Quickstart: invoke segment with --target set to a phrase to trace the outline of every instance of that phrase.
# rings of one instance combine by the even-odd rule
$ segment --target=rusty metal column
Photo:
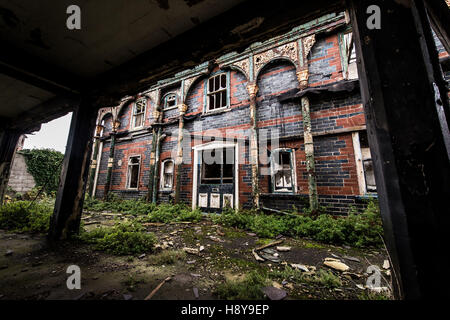
[[[257,93],[259,89],[255,82],[251,82],[247,85],[247,89],[250,97],[250,122],[251,126],[250,145],[250,157],[252,173],[252,185],[253,205],[255,208],[259,208],[259,197],[260,193],[259,188],[259,173],[258,140],[257,121],[256,98]]]
[[[72,234],[78,233],[80,224],[83,205],[85,188],[88,176],[90,156],[92,149],[92,140],[96,121],[97,109],[92,106],[90,99],[84,98],[80,105],[76,107],[73,113],[71,123],[66,150],[63,163],[58,191],[55,203],[54,212],[50,222],[48,238],[51,240],[58,240],[65,239]]]
[[[449,107],[447,93],[439,66],[438,56],[423,1],[348,0],[357,56],[357,61],[369,141],[373,162],[386,243],[393,265],[393,273],[397,276],[394,282],[396,297],[408,299],[429,298],[434,299],[448,296],[448,288],[443,283],[448,276],[448,228],[450,221],[448,201],[450,197],[450,163],[445,141],[446,136],[441,126],[446,117],[439,118],[442,110]],[[373,19],[379,19],[378,27]]]

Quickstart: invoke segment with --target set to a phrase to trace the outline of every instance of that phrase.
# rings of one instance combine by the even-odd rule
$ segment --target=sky
[[[41,130],[32,134],[27,134],[24,144],[24,149],[33,149],[50,148],[65,153],[65,149],[71,121],[72,113],[70,113],[62,117],[47,123],[42,124]]]

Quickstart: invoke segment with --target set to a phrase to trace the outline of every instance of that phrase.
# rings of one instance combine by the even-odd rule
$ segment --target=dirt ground
[[[164,299],[217,299],[215,287],[226,280],[239,280],[252,270],[283,270],[285,265],[298,264],[306,265],[313,273],[323,269],[331,271],[342,280],[342,286],[331,289],[316,283],[295,282],[291,279],[277,279],[273,285],[287,292],[286,299],[358,299],[367,295],[368,289],[363,290],[368,276],[366,272],[368,265],[377,265],[382,272],[382,286],[388,286],[386,281],[390,281],[389,270],[383,269],[383,262],[388,258],[384,250],[360,249],[320,244],[306,239],[296,239],[285,237],[274,239],[262,239],[251,233],[236,229],[215,225],[209,219],[196,223],[147,224],[147,230],[155,234],[164,251],[173,251],[183,254],[173,263],[166,263],[159,261],[157,252],[138,256],[116,256],[96,251],[91,246],[74,242],[65,242],[51,246],[42,235],[15,234],[0,230],[0,300],[19,299],[39,300],[44,299],[84,299],[133,299],[137,300],[144,299],[167,277],[171,277],[170,281],[165,282],[152,298],[153,300]],[[270,242],[283,240],[280,246],[291,247],[290,251],[277,252],[279,262],[268,261],[257,262],[251,250]],[[86,213],[83,220],[88,230],[101,224],[112,225],[115,214]],[[81,290],[67,290],[66,281],[69,276],[66,272],[69,265],[78,265],[81,270]],[[334,270],[324,265],[325,258],[338,259],[351,268],[346,272]],[[184,253],[184,248],[198,249],[199,253]]]

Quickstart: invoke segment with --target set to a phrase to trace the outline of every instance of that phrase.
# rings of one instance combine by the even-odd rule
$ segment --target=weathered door
[[[197,203],[199,208],[205,212],[221,212],[224,207],[228,206],[233,208],[234,201],[235,179],[235,156],[234,147],[220,148],[204,150],[199,150],[198,179],[198,196]]]

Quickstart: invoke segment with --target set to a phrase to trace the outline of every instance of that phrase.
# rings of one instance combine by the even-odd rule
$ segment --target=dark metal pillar
[[[107,174],[104,192],[104,197],[103,195],[104,200],[107,200],[111,184],[112,172],[114,161],[115,143],[116,133],[114,128],[110,136],[111,136],[110,147],[110,152],[108,160],[107,169]]]
[[[21,133],[14,131],[4,131],[0,133],[0,205],[3,203],[3,199],[6,191],[9,179],[11,166],[13,161],[14,156],[18,140],[21,134]]]
[[[385,239],[397,279],[394,283],[398,297],[409,299],[445,297],[449,292],[444,283],[448,273],[447,259],[448,243],[450,184],[450,164],[445,142],[439,110],[448,108],[447,93],[440,75],[437,71],[438,57],[422,1],[348,0],[358,59],[358,69],[366,118],[369,142],[374,162],[375,173],[381,211],[385,232]],[[380,8],[381,29],[368,29],[367,20],[374,13],[367,8],[374,5]]]
[[[97,113],[97,109],[93,107],[88,99],[83,99],[80,105],[76,107],[73,113],[66,150],[63,163],[58,191],[55,203],[54,212],[50,223],[50,227],[48,236],[50,240],[59,240],[67,238],[71,234],[78,233],[80,224],[83,205],[84,195],[89,168],[89,164],[92,146],[92,140]]]

